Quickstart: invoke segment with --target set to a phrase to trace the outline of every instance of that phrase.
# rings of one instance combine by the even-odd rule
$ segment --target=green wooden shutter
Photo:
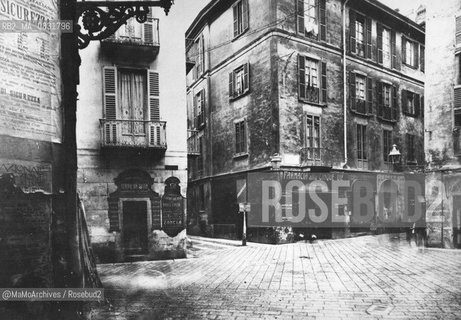
[[[350,41],[350,49],[349,47],[350,52],[355,53],[356,51],[356,29],[355,25],[356,19],[356,15],[354,11],[350,11],[349,16],[349,29],[350,35],[349,33]]]
[[[397,120],[398,111],[397,96],[397,87],[393,85],[391,88],[392,101],[391,118],[393,120]]]
[[[160,121],[159,98],[159,73],[148,69],[148,104],[150,117],[150,121]]]
[[[356,77],[355,73],[351,71],[349,74],[349,90],[350,104],[350,108],[355,111],[356,109]]]
[[[232,98],[234,97],[234,72],[230,72],[229,75],[229,97]]]
[[[320,30],[319,36],[320,40],[325,41],[326,41],[327,26],[326,19],[326,0],[319,0],[319,14]]]
[[[117,120],[117,67],[103,67],[103,80],[104,88],[103,86],[104,94],[104,116],[106,120]]]
[[[327,73],[326,62],[322,62],[320,63],[321,71],[321,101],[326,104],[327,102]]]
[[[384,114],[383,109],[383,103],[384,105],[383,96],[383,86],[382,82],[378,81],[376,83],[376,88],[377,102],[378,108],[377,112],[379,117],[383,117]]]
[[[402,35],[402,63],[406,63],[407,62],[406,51],[406,40]]]
[[[420,70],[423,72],[425,72],[425,47],[424,45],[420,45]]]
[[[395,31],[392,30],[391,33],[391,67],[395,69],[400,70],[400,64],[398,64],[397,56],[396,43],[396,35]]]
[[[377,62],[381,64],[383,63],[383,27],[381,24],[377,24]]]
[[[366,22],[365,20],[366,26],[366,35],[365,33],[366,39],[366,58],[371,59],[372,57],[372,21],[370,18],[366,18]]]
[[[409,112],[408,107],[408,97],[407,90],[402,90],[401,93],[401,100],[402,110],[404,113],[408,113]]]
[[[414,50],[413,62],[413,66],[416,68],[418,68],[419,60],[419,47],[417,43],[416,42],[412,42],[411,45],[413,46]]]
[[[418,117],[419,117],[420,113],[421,113],[420,108],[420,95],[418,94],[414,94],[415,113],[415,116]]]
[[[244,88],[243,92],[245,92],[249,91],[250,87],[250,64],[248,63],[247,62],[244,66]]]
[[[373,81],[372,78],[367,77],[366,82],[367,80],[367,106],[368,112],[369,114],[373,114],[373,96],[372,85]]]
[[[298,89],[299,99],[304,99],[306,98],[305,69],[305,57],[301,55],[298,55]]]
[[[248,0],[242,0],[242,31],[247,30],[249,27],[249,5]]]
[[[238,36],[239,34],[239,20],[238,5],[234,5],[233,8],[233,17],[234,33],[234,37]]]
[[[297,15],[297,29],[298,33],[303,35],[305,34],[304,15],[304,0],[297,0],[297,5],[296,9]]]
[[[146,22],[143,25],[143,40],[145,44],[148,44],[153,45],[154,43],[154,23],[152,11],[152,8],[150,8],[148,13]]]

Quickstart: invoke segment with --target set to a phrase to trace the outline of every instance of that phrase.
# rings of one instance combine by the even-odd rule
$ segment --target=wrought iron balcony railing
[[[102,48],[106,55],[112,57],[116,56],[120,58],[137,56],[136,57],[148,62],[154,60],[158,54],[160,45],[159,40],[159,19],[149,19],[151,20],[141,25],[133,22],[121,27],[111,36],[101,41]]]
[[[142,148],[147,149],[151,148],[158,149],[167,149],[166,136],[166,121],[153,121],[131,120],[112,120],[100,119],[101,129],[101,141],[103,147],[130,148]]]

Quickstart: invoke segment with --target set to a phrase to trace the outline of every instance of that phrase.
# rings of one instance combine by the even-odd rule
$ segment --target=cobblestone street
[[[206,254],[194,254],[191,258],[180,260],[99,265],[99,273],[106,288],[105,293],[109,303],[94,307],[91,319],[311,319],[461,319],[461,251],[419,248],[388,235],[381,235],[337,240],[319,241],[313,244],[301,243],[274,246],[251,243],[246,247],[229,244],[220,245],[219,251],[210,249]]]

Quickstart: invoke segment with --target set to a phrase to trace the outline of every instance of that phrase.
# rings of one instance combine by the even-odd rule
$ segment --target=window
[[[461,16],[457,16],[455,19],[455,44],[458,49],[461,45]]]
[[[204,39],[203,35],[201,35],[195,40],[194,45],[194,55],[195,67],[193,75],[194,75],[194,79],[197,79],[203,74],[204,70],[204,66],[205,62],[204,57]]]
[[[152,124],[148,129],[146,125],[146,121],[155,122],[160,122],[159,101],[159,74],[151,70],[130,69],[111,67],[103,67],[104,114],[104,119],[107,125],[112,126],[107,133],[111,134],[110,139],[114,138],[113,133],[129,136],[143,136],[149,133],[154,140],[161,139],[158,132],[161,130],[160,126]]]
[[[367,139],[366,130],[367,126],[365,125],[357,124],[356,129],[357,133],[356,142],[357,143],[356,147],[357,153],[358,167],[361,168],[367,168],[367,161],[368,157],[367,150]]]
[[[300,55],[298,57],[298,71],[299,95],[299,99],[303,101],[317,104],[322,103],[326,103],[327,98],[326,85],[326,63],[322,62]]]
[[[234,33],[234,37],[236,37],[240,35],[246,31],[249,27],[249,15],[248,0],[238,0],[233,6],[233,17]]]
[[[406,138],[407,154],[407,162],[410,163],[416,162],[415,145],[415,135],[410,134],[406,134]]]
[[[326,0],[297,0],[297,30],[299,34],[323,41],[326,41]]]
[[[403,60],[404,64],[405,64],[413,68],[418,68],[418,62],[419,58],[418,45],[417,43],[408,39],[404,37],[402,37],[402,50]]]
[[[236,98],[245,94],[249,91],[249,64],[247,63],[232,71],[229,75],[229,94],[230,98]]]
[[[236,122],[234,123],[235,129],[235,154],[238,155],[246,154],[247,152],[247,144],[246,127],[246,123],[243,119],[242,121]]]
[[[354,53],[362,57],[371,59],[371,19],[365,17],[351,10],[349,18],[349,46],[351,53]]]
[[[383,130],[383,159],[385,163],[388,162],[389,162],[389,157],[388,159],[389,154],[392,149],[392,143],[393,145],[392,138],[392,131],[388,130]]]
[[[321,149],[320,140],[321,136],[320,125],[320,117],[311,115],[305,115],[305,129],[304,146],[307,155],[307,159],[312,160],[312,159],[317,160],[321,160]]]
[[[377,81],[376,89],[378,98],[378,117],[383,120],[393,121],[397,120],[398,113],[397,96],[397,88],[394,86],[385,82]]]
[[[350,96],[350,106],[351,110],[357,113],[366,115],[373,113],[373,109],[372,100],[373,99],[372,92],[372,79],[360,74],[356,74],[355,72],[350,72],[349,76]]]
[[[197,158],[197,170],[199,174],[201,174],[203,173],[204,165],[204,147],[203,136],[201,136],[198,138],[199,150],[199,155]]]
[[[364,25],[364,21],[362,18],[358,18],[355,22],[355,27],[356,47],[356,53],[361,56],[365,56],[365,36]]]
[[[400,69],[400,66],[397,65],[396,48],[396,37],[395,32],[389,29],[378,23],[377,26],[377,52],[378,54],[377,59],[378,63],[386,67],[391,68]]]
[[[141,43],[145,45],[153,45],[159,43],[159,20],[153,17],[151,9],[147,15],[146,22],[142,24],[138,23],[135,18],[131,18],[127,20],[125,24],[120,27],[111,37],[124,42],[128,42]]]
[[[457,127],[461,127],[461,86],[458,86],[454,88],[454,126]]]
[[[195,106],[194,106],[196,118],[195,119],[195,128],[198,129],[204,128],[202,127],[205,126],[205,91],[206,90],[202,89],[195,96],[194,102]]]
[[[420,95],[407,90],[402,90],[402,106],[403,112],[407,115],[416,117],[419,116],[420,112],[420,102],[421,98]]]

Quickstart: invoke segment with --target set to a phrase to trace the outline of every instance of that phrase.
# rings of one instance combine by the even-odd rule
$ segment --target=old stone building
[[[241,0],[230,1],[213,0],[199,14],[186,32],[189,169],[189,222],[193,231],[215,235],[240,236],[242,223],[238,204],[248,202],[248,174],[256,172],[299,172],[315,174],[325,171],[327,180],[338,174],[351,180],[356,176],[371,174],[374,193],[382,187],[401,191],[401,185],[385,181],[408,179],[402,172],[419,172],[424,166],[423,111],[425,40],[424,31],[419,25],[375,0],[346,1],[332,0]],[[393,168],[388,157],[394,143],[402,156],[398,168]],[[249,236],[255,236],[263,229],[253,228]],[[249,219],[258,214],[252,204]],[[397,211],[405,205],[403,200],[398,200]],[[339,209],[347,217],[347,204]],[[250,226],[264,226],[253,221]]]
[[[425,88],[426,95],[425,112],[426,116],[425,133],[425,150],[428,163],[426,184],[427,210],[427,219],[430,243],[434,245],[441,245],[447,247],[461,247],[461,158],[461,16],[461,2],[454,0],[445,1],[443,9],[431,2],[427,4],[426,10],[427,68]]]
[[[82,80],[78,89],[79,93],[77,139],[78,145],[78,190],[85,206],[93,246],[100,261],[117,261],[139,259],[154,259],[185,256],[185,198],[187,183],[186,107],[183,35],[173,12],[167,18],[161,8],[151,8],[147,21],[141,25],[133,17],[111,37],[100,42],[94,42],[81,52],[82,60],[81,72]]]

